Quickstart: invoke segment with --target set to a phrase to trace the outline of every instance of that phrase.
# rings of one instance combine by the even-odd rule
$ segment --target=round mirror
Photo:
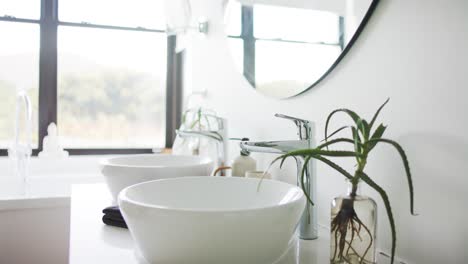
[[[276,98],[288,98],[302,93],[314,86],[326,77],[341,60],[356,40],[366,24],[377,4],[378,0],[230,0],[226,10],[225,21],[229,44],[236,66],[254,88],[259,92],[265,95]]]

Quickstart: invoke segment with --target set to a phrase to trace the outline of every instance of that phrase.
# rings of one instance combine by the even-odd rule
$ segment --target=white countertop
[[[102,209],[111,204],[111,197],[104,184],[85,184],[81,185],[74,185],[72,189],[70,250],[70,264],[80,264],[84,263],[91,264],[113,263],[114,264],[141,264],[145,262],[136,256],[132,239],[128,230],[104,225],[101,220],[102,214]],[[287,253],[277,264],[299,264],[328,263],[329,250],[328,231],[323,228],[320,233],[320,239],[311,241],[298,240]]]

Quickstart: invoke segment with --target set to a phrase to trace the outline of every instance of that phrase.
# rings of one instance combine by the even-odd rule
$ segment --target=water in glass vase
[[[347,194],[333,199],[331,207],[331,240],[330,263],[339,264],[343,263],[358,264],[367,264],[376,263],[375,259],[377,208],[375,201],[368,197],[360,195],[359,184],[354,189],[350,183]]]

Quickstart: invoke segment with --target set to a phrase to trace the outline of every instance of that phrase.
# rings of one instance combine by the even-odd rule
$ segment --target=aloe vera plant
[[[352,188],[349,201],[340,205],[340,209],[331,223],[331,227],[332,237],[337,238],[337,252],[332,253],[332,263],[351,263],[346,258],[345,245],[351,246],[350,242],[346,240],[349,231],[353,240],[356,236],[362,239],[358,233],[362,230],[369,231],[369,228],[362,222],[354,209],[354,202],[353,200],[356,195],[358,184],[361,181],[377,191],[383,201],[390,224],[392,240],[391,259],[391,263],[393,263],[395,254],[396,244],[396,229],[393,214],[388,195],[385,190],[366,174],[365,170],[369,155],[379,143],[387,144],[396,149],[402,160],[406,175],[410,197],[410,211],[414,216],[414,195],[412,178],[409,163],[406,155],[403,149],[397,142],[383,137],[387,127],[382,124],[376,126],[376,121],[379,114],[389,100],[387,99],[378,109],[372,118],[370,122],[362,118],[352,110],[346,109],[337,109],[331,112],[326,120],[325,131],[325,138],[322,144],[315,148],[292,151],[276,158],[271,164],[281,160],[280,168],[288,157],[302,156],[305,160],[301,182],[304,183],[305,177],[304,171],[306,165],[311,159],[315,159],[326,164],[338,172],[350,181]],[[344,126],[329,134],[328,132],[331,119],[336,113],[344,113],[352,119],[354,125],[348,126]],[[354,173],[349,172],[330,159],[336,157],[351,157],[356,159],[356,168]],[[331,148],[337,144],[349,144],[354,150],[331,150]],[[336,137],[341,133],[346,130],[350,131],[350,137]],[[303,183],[302,188],[309,202],[313,203]],[[365,256],[361,255],[357,263],[369,263],[364,260]],[[371,239],[369,247],[376,242]]]
[[[180,130],[197,131],[209,131],[213,129],[213,122],[214,124],[217,117],[214,111],[198,107],[185,110],[182,116],[182,123]],[[190,139],[192,143],[193,141],[192,151],[194,154],[199,155],[200,149],[200,137],[194,137]],[[204,135],[207,137],[211,138],[215,140],[222,140],[220,133],[213,133],[213,135]],[[187,139],[183,137],[180,144],[185,144]]]

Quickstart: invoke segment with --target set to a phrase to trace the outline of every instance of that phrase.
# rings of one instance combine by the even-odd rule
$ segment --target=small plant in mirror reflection
[[[304,185],[306,175],[304,172],[308,163],[313,158],[326,164],[348,179],[352,186],[350,196],[343,201],[337,214],[332,216],[331,227],[331,234],[336,244],[331,255],[331,263],[373,263],[366,259],[366,254],[375,242],[370,233],[370,229],[361,220],[355,210],[355,199],[359,181],[363,182],[375,190],[382,198],[390,223],[392,239],[391,263],[394,262],[396,243],[396,228],[389,199],[385,190],[381,187],[364,172],[370,153],[380,143],[388,144],[396,149],[402,159],[407,178],[410,197],[410,211],[414,216],[414,201],[413,184],[408,159],[403,149],[397,142],[383,137],[385,131],[387,127],[381,124],[374,129],[377,117],[388,101],[379,107],[370,122],[362,118],[352,110],[346,109],[337,109],[331,112],[327,118],[325,128],[325,138],[322,144],[315,148],[292,151],[276,158],[271,164],[280,161],[280,168],[288,157],[295,157],[299,156],[305,158],[301,181],[304,192],[309,202],[313,203]],[[331,118],[337,113],[346,113],[352,120],[354,125],[344,126],[329,134],[329,125]],[[356,159],[356,168],[353,174],[341,167],[330,159],[336,157],[351,157]],[[363,234],[370,237],[369,244],[360,256],[352,246],[353,239],[362,239]],[[352,145],[353,150],[333,150],[329,148],[339,143]],[[350,137],[335,137],[340,133],[346,130],[350,131]],[[351,258],[356,259],[356,254],[358,261],[351,261]]]

